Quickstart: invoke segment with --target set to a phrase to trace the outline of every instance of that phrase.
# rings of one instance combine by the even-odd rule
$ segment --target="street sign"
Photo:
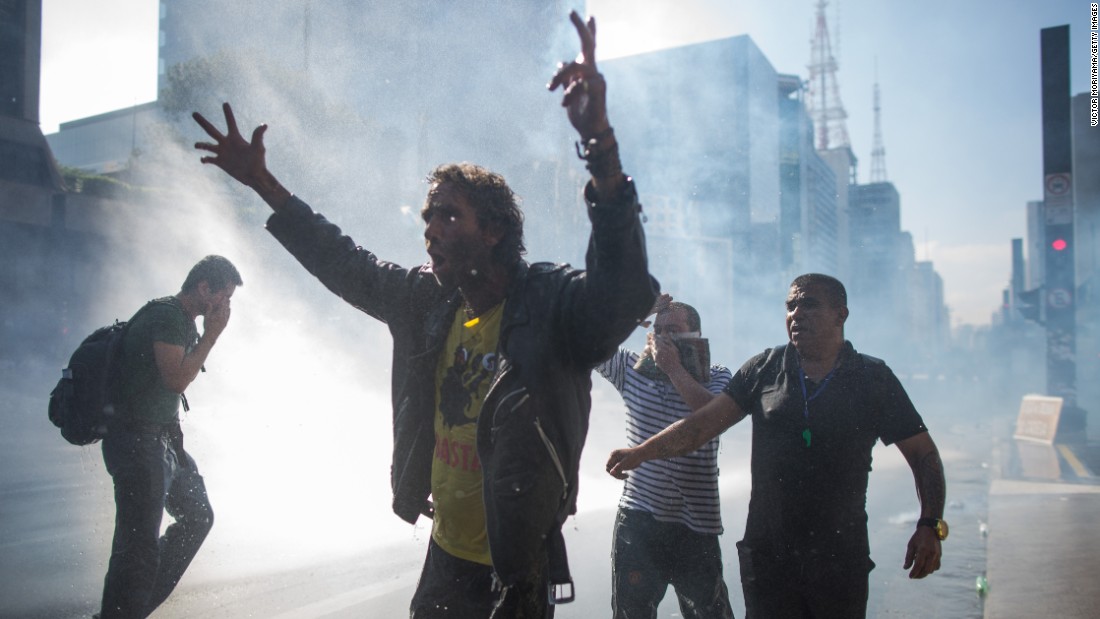
[[[1020,408],[1014,438],[1053,444],[1063,404],[1063,398],[1030,394],[1024,396]]]
[[[1049,307],[1057,309],[1063,309],[1069,306],[1072,301],[1071,293],[1066,288],[1054,288],[1049,291],[1047,297]]]
[[[1066,173],[1055,173],[1046,175],[1045,180],[1045,186],[1047,194],[1055,196],[1067,195],[1071,189],[1070,174]]]
[[[1069,200],[1065,200],[1064,203],[1054,204],[1047,202],[1045,210],[1045,221],[1047,225],[1069,224],[1073,224],[1073,205]]]

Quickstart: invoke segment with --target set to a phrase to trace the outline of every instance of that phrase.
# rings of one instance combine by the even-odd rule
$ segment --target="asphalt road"
[[[357,426],[364,414],[353,407],[323,405],[289,390],[263,405],[265,423],[233,414],[251,395],[212,387],[185,422],[187,444],[203,471],[217,515],[214,530],[174,595],[153,616],[160,618],[230,618],[405,617],[429,535],[425,524],[407,526],[388,511],[388,426]],[[55,369],[36,367],[6,369],[0,390],[5,431],[0,434],[0,618],[87,618],[97,610],[113,524],[112,489],[98,449],[68,446],[46,419],[45,404]],[[922,581],[910,581],[900,564],[919,510],[911,474],[896,448],[877,446],[868,499],[869,526],[874,560],[869,617],[981,617],[981,600],[974,592],[974,580],[986,567],[982,528],[987,508],[991,451],[998,424],[1014,422],[1015,410],[992,410],[970,385],[960,396],[957,384],[923,383],[908,386],[940,446],[947,468],[949,505],[946,516],[953,529],[940,573]],[[617,393],[598,382],[589,440],[583,459],[580,512],[567,523],[565,532],[578,600],[558,608],[557,618],[590,618],[610,615],[610,556],[612,521],[621,484],[602,473],[607,452],[622,444],[623,418]],[[747,421],[724,434],[721,459],[724,533],[722,541],[728,583],[737,616],[744,616],[734,544],[742,535],[748,498],[749,425]],[[328,394],[329,401],[364,401],[384,406],[385,396],[360,393],[343,380],[344,390]],[[660,609],[660,617],[679,617],[671,589]],[[328,408],[341,410],[337,421],[324,416]],[[294,423],[279,423],[281,408]]]

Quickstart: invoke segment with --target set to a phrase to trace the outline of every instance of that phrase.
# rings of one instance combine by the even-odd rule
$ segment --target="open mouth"
[[[447,259],[437,252],[428,251],[429,256],[431,265],[433,271],[438,271],[447,263]]]

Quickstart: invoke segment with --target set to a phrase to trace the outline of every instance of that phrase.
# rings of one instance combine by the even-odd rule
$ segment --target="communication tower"
[[[874,130],[870,177],[870,183],[880,183],[887,182],[887,176],[885,158],[885,150],[883,142],[880,118],[881,117],[880,94],[879,86],[876,74],[876,81],[874,85],[873,92]]]
[[[819,0],[817,4],[815,32],[811,41],[811,62],[807,67],[810,74],[806,100],[808,110],[815,124],[816,134],[815,147],[821,151],[837,148],[851,148],[846,125],[847,114],[840,99],[837,77],[838,62],[833,55],[825,13],[826,0]]]

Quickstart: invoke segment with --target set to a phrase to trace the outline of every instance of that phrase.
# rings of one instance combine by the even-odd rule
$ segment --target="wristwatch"
[[[932,528],[935,532],[939,540],[943,541],[947,539],[949,532],[949,528],[947,523],[945,520],[936,518],[927,517],[925,518],[920,518],[917,522],[917,526],[927,526]]]

